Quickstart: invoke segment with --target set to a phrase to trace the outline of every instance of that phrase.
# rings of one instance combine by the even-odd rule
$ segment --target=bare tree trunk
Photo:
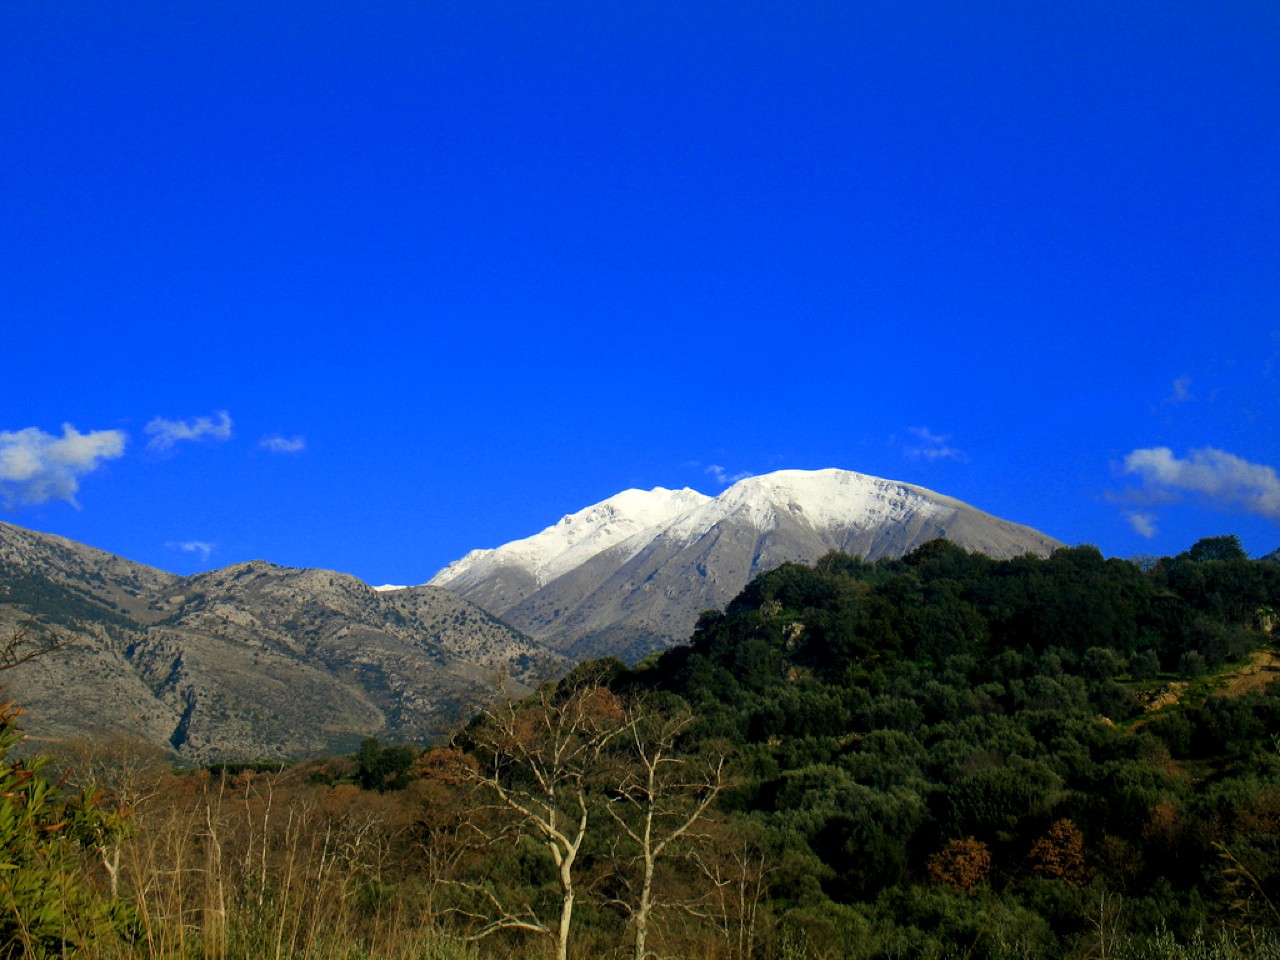
[[[565,695],[550,687],[544,688],[536,704],[511,704],[489,711],[486,726],[476,739],[477,752],[488,755],[485,763],[470,769],[467,778],[497,799],[497,807],[506,811],[512,829],[538,840],[549,853],[560,895],[558,920],[540,919],[530,907],[502,904],[492,892],[473,885],[461,885],[486,903],[491,915],[465,914],[482,925],[469,939],[478,940],[502,930],[518,929],[545,935],[552,941],[556,960],[567,960],[578,893],[576,864],[590,827],[590,795],[599,779],[602,749],[625,728],[626,717],[613,694],[601,687],[581,686]],[[481,835],[486,845],[495,841],[496,835]]]
[[[632,754],[608,812],[636,848],[635,860],[640,870],[639,889],[634,901],[620,904],[629,914],[633,929],[633,960],[647,960],[651,916],[659,903],[654,891],[658,864],[673,843],[689,836],[723,787],[723,757],[690,776],[691,761],[676,754],[676,740],[692,721],[691,714],[659,715],[640,706],[634,709],[627,727]]]

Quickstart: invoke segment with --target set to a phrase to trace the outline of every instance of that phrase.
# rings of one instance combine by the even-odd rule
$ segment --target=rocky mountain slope
[[[837,470],[786,471],[742,481],[715,498],[690,490],[630,490],[580,511],[528,539],[466,555],[423,586],[380,590],[333,571],[289,569],[257,560],[190,577],[179,577],[67,540],[0,523],[0,643],[31,618],[64,641],[57,653],[0,674],[4,695],[28,706],[28,727],[36,737],[61,738],[91,733],[136,736],[200,760],[298,755],[351,747],[364,735],[409,739],[422,737],[471,712],[504,676],[526,685],[562,672],[573,661],[611,653],[631,658],[687,639],[701,610],[724,607],[756,574],[788,561],[812,562],[834,548],[866,557],[895,556],[938,536],[998,558],[1026,553],[1047,554],[1059,544],[1051,538],[921,488]]]
[[[380,593],[353,577],[329,571],[292,569],[254,561],[184,579],[71,541],[0,523],[0,639],[12,636],[18,623],[33,618],[65,642],[57,652],[0,674],[5,696],[27,706],[27,727],[37,736],[53,739],[91,733],[136,736],[195,759],[291,756],[351,747],[360,737],[419,738],[473,711],[503,675],[527,684],[563,671],[567,663],[462,598],[430,585]]]
[[[959,501],[913,485],[832,469],[816,471],[784,471],[742,480],[714,498],[689,490],[630,490],[571,515],[534,536],[490,550],[474,551],[437,573],[429,582],[471,600],[530,636],[577,659],[611,653],[631,658],[687,639],[700,611],[725,606],[755,575],[787,561],[812,562],[834,548],[870,559],[902,555],[923,542],[940,537],[996,558],[1049,553],[1061,543],[1034,530],[991,516]]]

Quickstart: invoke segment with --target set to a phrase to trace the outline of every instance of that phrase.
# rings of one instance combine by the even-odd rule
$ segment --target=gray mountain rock
[[[347,575],[328,571],[284,568],[256,560],[184,579],[68,540],[0,523],[0,638],[9,637],[21,621],[34,619],[64,640],[60,650],[0,675],[6,696],[25,704],[27,727],[36,739],[112,734],[143,739],[197,760],[283,757],[351,748],[365,735],[417,740],[448,727],[490,697],[500,676],[527,685],[564,671],[567,662],[460,597],[430,585],[380,592]]]
[[[916,486],[839,470],[781,472],[742,480],[714,499],[689,491],[630,491],[569,516],[536,536],[487,551],[477,551],[441,571],[431,581],[478,603],[532,637],[577,659],[614,653],[628,659],[687,640],[701,611],[723,608],[755,575],[789,561],[811,563],[833,549],[872,559],[901,556],[925,541],[943,536],[966,548],[1000,558],[1030,553],[1044,556],[1063,544],[1032,529],[991,516],[957,500]],[[622,527],[623,536],[609,536],[609,526]]]

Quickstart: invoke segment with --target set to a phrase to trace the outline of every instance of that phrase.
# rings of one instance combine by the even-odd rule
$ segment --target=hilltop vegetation
[[[98,943],[137,956],[420,956],[435,955],[786,957],[1280,957],[1280,685],[1270,683],[1280,564],[1248,560],[1232,536],[1202,541],[1181,556],[1133,562],[1107,559],[1090,546],[1001,562],[934,540],[901,559],[873,562],[832,553],[813,566],[785,565],[754,580],[724,611],[704,614],[689,644],[629,668],[614,660],[585,665],[532,698],[491,708],[446,743],[424,751],[367,739],[357,756],[272,769],[177,775],[130,766],[126,750],[91,776],[132,813],[132,835],[120,840],[115,870],[104,873],[102,850],[85,853],[86,876],[117,880],[121,938]],[[83,757],[61,761],[80,780],[93,766]]]
[[[1202,541],[1186,554],[1144,564],[1105,559],[1091,546],[1058,550],[1050,558],[995,561],[936,540],[901,560],[871,563],[831,554],[813,568],[787,565],[757,579],[724,613],[704,615],[690,646],[669,653],[618,682],[670,691],[689,701],[700,737],[732,743],[741,779],[724,806],[782,836],[798,870],[775,906],[817,917],[864,944],[885,930],[883,952],[898,938],[913,951],[995,950],[994,943],[1021,944],[1039,956],[1063,955],[1071,942],[1129,931],[1148,936],[1163,928],[1185,937],[1207,924],[1261,930],[1280,922],[1280,749],[1280,689],[1258,684],[1242,697],[1216,696],[1213,680],[1270,643],[1280,591],[1280,565],[1249,561],[1233,537]]]

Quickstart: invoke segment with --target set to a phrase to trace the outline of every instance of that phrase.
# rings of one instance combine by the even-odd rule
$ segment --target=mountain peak
[[[581,657],[620,652],[614,639],[602,644],[600,637],[648,637],[659,645],[685,640],[699,611],[725,605],[754,576],[785,561],[813,562],[832,548],[872,558],[901,555],[928,539],[943,537],[998,558],[1028,553],[1046,555],[1060,543],[1035,531],[986,514],[960,501],[917,486],[830,467],[822,470],[786,470],[742,479],[713,498],[690,490],[629,490],[566,517],[536,535],[489,550],[475,551],[436,574],[429,583],[456,592],[539,639]]]
[[[530,582],[540,587],[596,556],[664,523],[694,506],[712,499],[687,487],[679,490],[657,487],[651,490],[629,489],[564,517],[535,535],[492,549],[475,550],[444,568],[428,581],[429,585],[455,589],[471,582],[476,574],[495,566],[506,567],[509,573],[523,574]]]
[[[758,527],[769,528],[783,518],[805,523],[816,529],[826,528],[865,527],[871,524],[900,521],[912,513],[935,516],[962,504],[949,498],[915,486],[836,468],[817,470],[784,470],[740,480],[715,498],[713,511],[724,517],[745,512]],[[687,528],[710,521],[710,516],[697,516],[684,521]]]

